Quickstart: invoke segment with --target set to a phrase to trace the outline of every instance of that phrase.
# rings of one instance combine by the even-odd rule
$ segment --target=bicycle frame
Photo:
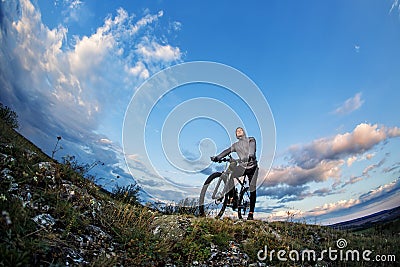
[[[232,185],[230,182],[232,178],[233,170],[230,169],[232,163],[238,163],[241,161],[235,160],[231,158],[229,164],[225,169],[225,170],[220,177],[215,188],[211,197],[212,199],[217,201],[221,201],[226,194],[232,189],[236,186],[234,180]],[[244,175],[233,178],[240,184],[242,188],[245,186],[246,182],[246,177],[247,176]],[[222,192],[218,192],[221,184],[222,180],[224,180],[225,184],[224,188]],[[240,177],[244,177],[242,182],[240,178]]]

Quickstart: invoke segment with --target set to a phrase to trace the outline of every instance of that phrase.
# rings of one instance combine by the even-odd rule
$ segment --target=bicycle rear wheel
[[[200,216],[205,216],[209,217],[220,218],[223,214],[226,208],[228,199],[223,191],[225,186],[225,182],[224,179],[220,179],[222,172],[215,172],[208,177],[203,186],[200,194],[199,205],[199,210]]]
[[[240,191],[239,197],[238,208],[238,218],[241,219],[242,219],[243,215],[244,215],[249,211],[250,205],[250,196],[249,187],[247,187],[243,186]]]

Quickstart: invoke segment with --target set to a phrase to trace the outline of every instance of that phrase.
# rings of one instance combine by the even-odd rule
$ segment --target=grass
[[[356,232],[335,230],[329,227],[299,223],[292,220],[285,222],[240,221],[227,218],[220,220],[201,218],[189,214],[196,211],[195,207],[166,209],[164,213],[141,205],[137,197],[138,187],[135,185],[119,188],[112,194],[104,191],[84,175],[85,165],[78,164],[73,157],[67,157],[63,163],[56,162],[4,122],[0,121],[0,210],[3,214],[0,218],[0,266],[63,266],[67,264],[81,266],[164,266],[170,262],[178,266],[188,266],[195,262],[217,266],[222,265],[223,260],[218,263],[210,261],[216,250],[220,256],[232,259],[235,255],[232,249],[234,245],[243,253],[248,255],[247,263],[257,263],[257,253],[267,245],[269,251],[284,250],[287,254],[292,250],[312,249],[319,251],[331,247],[336,249],[336,241],[340,238],[346,239],[349,249],[370,249],[381,254],[396,254],[397,262],[380,266],[396,266],[400,256],[399,245],[399,220],[381,226]],[[264,262],[269,266],[317,266],[314,261],[282,262],[275,257]],[[334,262],[327,260],[327,266],[379,266],[375,262]],[[54,220],[53,225],[43,226],[39,225],[33,220],[37,215],[50,215]]]

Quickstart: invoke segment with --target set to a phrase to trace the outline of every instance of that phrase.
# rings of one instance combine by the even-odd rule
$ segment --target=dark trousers
[[[233,169],[233,177],[247,176],[249,180],[250,198],[250,212],[254,212],[256,200],[256,187],[258,175],[258,167],[256,164],[253,168],[247,169],[239,165],[240,166],[235,166]],[[232,190],[231,194],[235,193]]]

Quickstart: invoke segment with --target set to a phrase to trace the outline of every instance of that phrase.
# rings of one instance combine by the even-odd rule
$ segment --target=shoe
[[[249,213],[247,219],[248,220],[254,220],[253,215],[253,213]]]

